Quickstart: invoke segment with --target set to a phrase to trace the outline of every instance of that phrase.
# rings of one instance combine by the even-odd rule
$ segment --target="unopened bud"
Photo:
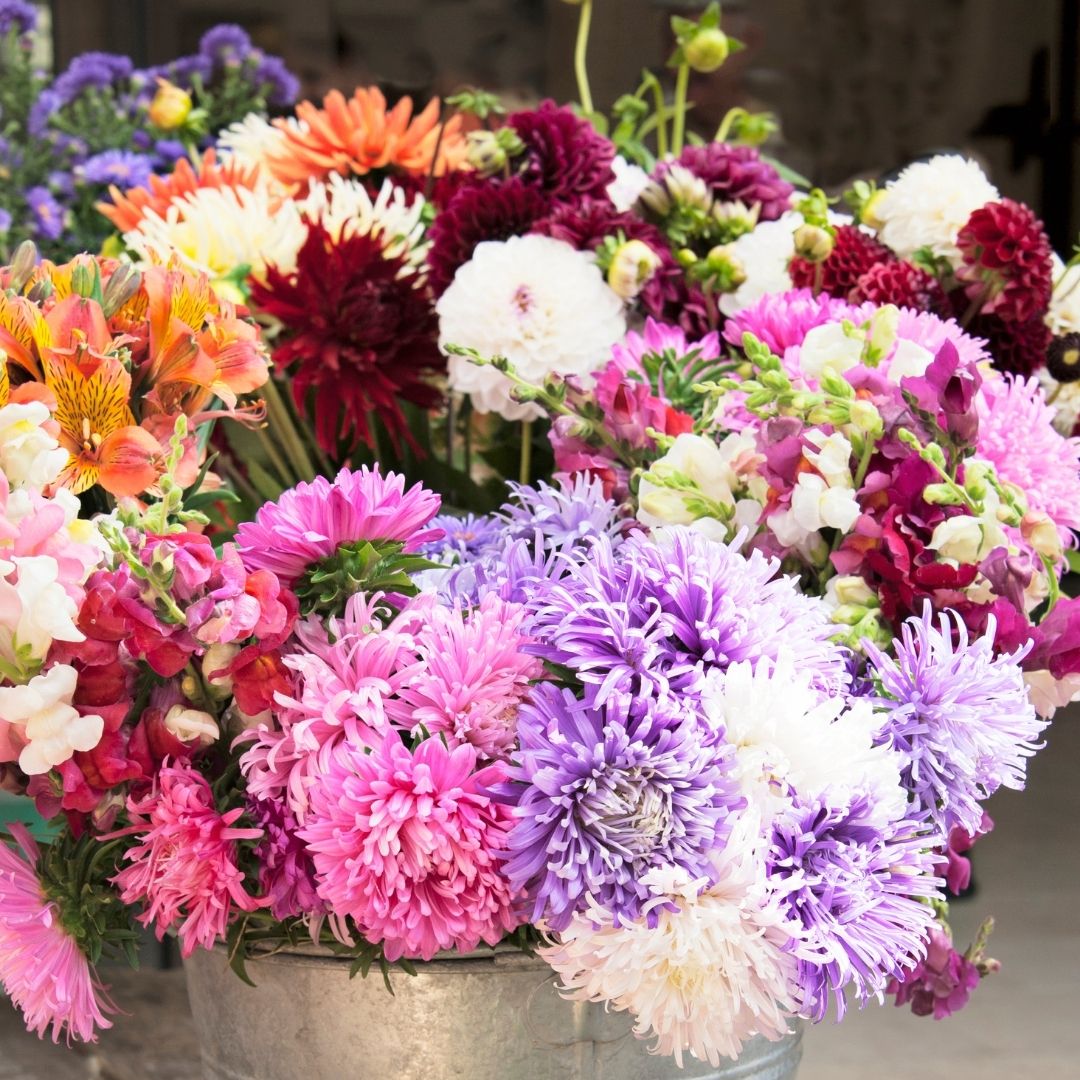
[[[8,288],[17,293],[21,293],[33,274],[38,262],[38,250],[31,240],[24,240],[15,250],[9,269]]]
[[[148,112],[151,123],[160,129],[168,131],[181,128],[192,111],[192,98],[188,92],[165,79],[159,78],[157,91],[150,104]]]
[[[466,137],[467,160],[470,166],[483,177],[491,176],[504,170],[508,161],[507,151],[501,146],[495,133],[490,131],[472,131]]]
[[[138,292],[141,282],[141,275],[131,263],[121,263],[109,278],[104,290],[102,308],[104,315],[109,318],[122,308]]]
[[[824,227],[808,224],[803,224],[794,231],[794,243],[796,255],[810,262],[824,262],[832,252],[834,245],[834,239]]]
[[[184,743],[198,742],[200,746],[206,747],[217,741],[220,736],[220,731],[215,720],[209,713],[180,705],[174,705],[164,716],[164,725],[169,732],[180,741]]]
[[[613,256],[608,270],[607,281],[612,290],[624,301],[633,300],[653,276],[662,262],[656,252],[641,240],[633,239],[624,243],[617,248]]]
[[[747,280],[747,276],[744,264],[736,254],[732,245],[717,245],[709,251],[706,261],[708,269],[715,279],[717,291],[732,292]]]
[[[1021,534],[1037,554],[1055,562],[1063,557],[1063,547],[1058,529],[1053,521],[1045,512],[1029,510],[1020,521]]]
[[[859,431],[874,437],[880,436],[883,432],[883,422],[880,412],[872,402],[863,399],[859,399],[852,402],[849,409],[850,423]]]
[[[233,679],[228,670],[232,662],[240,650],[236,644],[219,642],[208,647],[202,659],[201,665],[202,675],[211,695],[216,699],[221,700],[231,695],[233,691]]]
[[[934,483],[926,486],[923,492],[923,500],[932,505],[959,505],[963,503],[963,497],[952,485],[943,483]]]
[[[694,251],[688,248],[682,248],[676,254],[676,258],[679,263],[684,269],[688,269],[696,264],[698,258]]]
[[[698,30],[684,48],[685,60],[692,70],[699,73],[711,73],[721,66],[730,55],[730,43],[727,36],[719,28],[713,27]]]
[[[875,230],[879,230],[886,224],[878,215],[886,194],[885,189],[879,189],[869,198],[861,210],[860,219],[862,223]]]

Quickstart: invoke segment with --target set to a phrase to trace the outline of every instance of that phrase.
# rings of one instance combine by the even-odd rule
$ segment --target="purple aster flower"
[[[252,42],[247,32],[240,26],[226,23],[217,25],[206,32],[199,41],[199,54],[214,61],[241,60],[252,50]]]
[[[37,234],[51,240],[59,239],[64,227],[64,210],[47,188],[37,185],[26,190],[26,199],[33,217]]]
[[[250,80],[257,85],[267,87],[266,95],[268,104],[279,107],[289,106],[295,102],[299,94],[300,88],[299,80],[288,68],[282,58],[275,56],[264,56],[259,62]]]
[[[722,740],[677,700],[630,703],[628,698],[611,699],[604,706],[577,700],[570,691],[544,682],[518,712],[520,751],[505,791],[518,820],[509,836],[505,870],[514,891],[525,890],[532,905],[532,921],[543,919],[555,930],[565,929],[575,911],[585,912],[597,904],[618,919],[637,917],[650,892],[640,881],[652,867],[683,867],[692,879],[713,877],[710,853],[727,838],[729,812],[743,804],[727,775]]]
[[[67,105],[89,89],[103,89],[128,77],[134,68],[131,60],[126,56],[101,52],[87,52],[75,57],[64,72],[55,80],[52,89],[58,97],[61,106]]]
[[[114,184],[122,188],[146,187],[152,170],[150,159],[145,155],[123,150],[106,150],[87,159],[82,168],[82,174],[88,182],[100,184]]]
[[[35,7],[24,0],[0,0],[0,36],[6,36],[13,28],[18,35],[30,34],[36,28],[37,20],[37,12]]]
[[[190,88],[196,80],[205,84],[210,82],[213,76],[213,59],[201,54],[195,54],[177,58],[167,64],[146,70],[155,82],[158,77],[163,77],[179,86]]]
[[[36,138],[44,138],[48,131],[50,118],[64,103],[59,94],[54,89],[47,89],[42,91],[30,109],[27,118],[27,131]]]
[[[777,657],[782,648],[792,652],[796,664],[812,672],[815,685],[834,691],[847,687],[846,652],[830,640],[834,629],[822,602],[799,592],[794,579],[775,577],[780,564],[755,551],[748,556],[683,527],[673,527],[653,538],[637,532],[615,549],[605,535],[594,539],[586,562],[571,566],[561,580],[544,584],[528,602],[535,613],[529,629],[537,643],[529,647],[544,659],[569,667],[584,682],[595,688],[600,704],[616,693],[643,696],[695,692],[708,670],[724,670],[735,661]]]
[[[46,178],[48,187],[53,193],[65,198],[74,196],[75,186],[74,176],[67,170],[56,169],[50,171]]]
[[[262,894],[269,899],[271,915],[278,920],[326,912],[326,906],[316,892],[315,869],[305,843],[296,834],[298,825],[284,801],[248,798],[248,810],[256,826],[264,831],[254,853],[259,865],[259,887]]]
[[[869,796],[859,795],[847,806],[830,806],[817,799],[805,806],[797,803],[775,823],[769,857],[769,875],[792,922],[798,927],[799,982],[803,993],[800,1012],[815,1021],[823,1020],[831,998],[835,1000],[838,1020],[846,1010],[846,989],[851,987],[860,1003],[883,991],[891,978],[902,979],[922,956],[935,913],[925,899],[939,898],[941,881],[935,875],[935,856],[929,849],[925,826],[905,819],[882,826],[874,821],[877,807]]]
[[[9,211],[3,208],[0,208],[0,236],[5,235],[11,227],[13,219]]]
[[[491,515],[477,515],[470,513],[460,517],[450,514],[438,515],[431,520],[429,527],[442,530],[442,538],[423,545],[420,552],[431,560],[450,565],[471,562],[503,544],[505,537],[505,526],[499,519]]]
[[[613,501],[604,496],[602,481],[581,473],[555,487],[542,480],[536,488],[511,482],[512,497],[501,509],[500,516],[505,523],[509,534],[513,539],[542,537],[545,548],[550,551],[589,542],[597,536],[606,535],[616,544],[620,527],[615,520],[616,507]]]
[[[187,152],[182,142],[174,139],[160,139],[154,145],[153,152],[159,162],[171,167],[181,158],[185,157]]]
[[[903,780],[939,828],[939,845],[955,825],[976,834],[984,816],[980,803],[1002,786],[1021,791],[1025,785],[1026,761],[1042,745],[1035,740],[1046,725],[1037,715],[1027,693],[1020,664],[1033,645],[1029,641],[1011,654],[994,655],[996,620],[991,615],[984,635],[970,642],[966,626],[955,612],[942,612],[938,629],[928,603],[921,618],[908,618],[902,628],[902,638],[893,642],[895,659],[871,643],[863,643],[882,691],[881,703],[890,715],[883,731],[907,760]]]

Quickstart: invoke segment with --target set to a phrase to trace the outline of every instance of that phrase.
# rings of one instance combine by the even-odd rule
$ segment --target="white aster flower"
[[[922,247],[929,247],[935,255],[947,258],[955,266],[959,266],[961,255],[956,243],[958,233],[975,210],[1000,198],[1000,194],[977,163],[958,155],[937,155],[927,162],[917,162],[905,168],[897,178],[889,183],[873,207],[874,216],[881,222],[879,237],[902,258],[909,258]]]
[[[795,1010],[798,960],[789,949],[792,939],[789,927],[763,886],[762,865],[745,846],[732,843],[718,854],[719,883],[702,892],[705,881],[692,881],[678,868],[650,872],[644,880],[656,894],[655,905],[673,902],[676,910],[659,909],[655,928],[643,919],[614,927],[608,912],[598,909],[576,916],[554,945],[539,950],[560,976],[570,998],[605,1003],[606,1008],[633,1013],[638,1037],[656,1039],[655,1052],[673,1056],[681,1068],[685,1053],[716,1066],[722,1057],[737,1057],[746,1039],[759,1034],[776,1041],[789,1032],[788,1018]]]
[[[901,761],[891,747],[875,744],[882,724],[868,699],[827,696],[812,686],[808,672],[798,670],[789,653],[782,652],[777,661],[739,662],[709,676],[701,699],[707,722],[724,731],[726,740],[734,749],[733,773],[749,803],[768,826],[796,794],[804,804],[829,794],[842,800],[856,792],[869,792],[874,821],[889,822],[902,817],[907,800],[900,778]]]
[[[506,356],[521,379],[538,384],[551,374],[586,376],[608,360],[611,347],[627,330],[622,302],[606,283],[590,256],[550,237],[531,235],[481,243],[438,302],[441,347],[452,344],[475,349],[483,358]],[[471,396],[474,407],[481,412],[496,412],[510,420],[540,417],[543,413],[536,405],[517,402],[511,396],[512,381],[493,367],[476,365],[461,356],[448,359],[449,388]]]
[[[57,664],[43,674],[35,676],[25,685],[0,687],[0,718],[20,729],[21,740],[25,742],[19,756],[19,767],[28,775],[40,775],[65,762],[77,751],[90,751],[96,747],[103,733],[104,723],[102,717],[95,715],[82,716],[71,704],[77,681],[77,671],[69,665]]]
[[[615,179],[607,186],[606,193],[618,212],[624,212],[631,209],[650,182],[649,174],[638,165],[629,161],[620,155],[616,155],[611,166]]]
[[[79,607],[59,582],[59,565],[50,555],[13,557],[10,561],[0,560],[0,655],[14,662],[17,658],[40,661],[44,660],[53,641],[80,642],[86,639],[74,622]]]
[[[307,235],[297,204],[290,200],[281,201],[267,186],[260,184],[253,188],[202,188],[174,200],[167,209],[164,218],[153,212],[147,213],[136,229],[125,234],[125,242],[145,261],[167,262],[174,253],[186,267],[215,279],[227,277],[239,267],[247,266],[255,276],[261,276],[269,263],[287,273],[295,268],[297,254]]]
[[[56,439],[43,428],[51,418],[49,410],[43,403],[34,401],[25,404],[9,403],[0,408],[0,468],[12,489],[28,489],[39,493],[56,480],[68,459],[68,452],[60,447]]]

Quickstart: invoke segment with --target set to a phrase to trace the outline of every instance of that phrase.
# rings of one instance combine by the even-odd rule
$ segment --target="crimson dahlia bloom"
[[[811,288],[815,286],[820,266],[820,289],[829,295],[841,299],[847,299],[864,274],[879,265],[895,261],[893,254],[884,244],[854,225],[842,225],[836,228],[834,247],[828,256],[820,265],[797,256],[790,261],[789,271],[793,284],[798,288]]]
[[[252,302],[284,325],[273,353],[274,364],[292,375],[293,395],[302,414],[313,412],[318,444],[335,459],[342,444],[351,449],[361,442],[374,446],[373,417],[383,422],[392,439],[413,442],[401,409],[402,399],[422,407],[435,406],[440,392],[426,380],[446,367],[437,345],[438,323],[428,288],[403,255],[389,256],[379,238],[365,234],[334,237],[320,224],[312,222],[293,271],[287,273],[272,265],[267,268],[265,283],[252,278]]]

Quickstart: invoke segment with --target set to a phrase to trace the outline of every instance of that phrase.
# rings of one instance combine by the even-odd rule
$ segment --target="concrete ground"
[[[1004,964],[1001,972],[981,985],[965,1012],[939,1023],[890,1006],[851,1013],[842,1025],[824,1024],[807,1032],[801,1080],[1069,1080],[1080,1076],[1080,783],[1080,710],[1061,716],[1050,733],[1048,747],[1032,762],[1027,793],[1002,792],[989,807],[998,827],[979,844],[976,860],[977,894],[954,906],[957,940],[965,940],[985,913],[995,914],[998,927],[991,952]],[[117,1002],[127,1012],[94,1050],[67,1051],[27,1036],[14,1012],[0,1004],[0,1080],[199,1080],[198,1058],[181,971],[146,971],[136,974],[110,973]]]

